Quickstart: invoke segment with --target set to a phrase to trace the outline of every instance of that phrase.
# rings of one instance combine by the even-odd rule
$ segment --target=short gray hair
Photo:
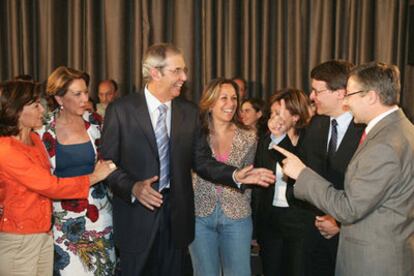
[[[151,77],[150,70],[153,68],[161,68],[166,65],[165,61],[168,54],[182,54],[181,50],[172,44],[166,43],[157,43],[159,44],[154,44],[148,48],[144,56],[142,64],[142,71],[145,82],[151,81]]]
[[[372,63],[363,64],[356,67],[350,72],[350,77],[355,77],[356,81],[361,85],[363,90],[372,90],[376,91],[379,97],[382,104],[388,106],[399,104],[401,86],[400,81],[400,72],[397,66],[382,63],[370,62]]]

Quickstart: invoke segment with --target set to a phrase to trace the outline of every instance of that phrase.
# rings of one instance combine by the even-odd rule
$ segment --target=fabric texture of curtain
[[[0,0],[0,79],[4,80],[23,73],[33,75],[36,80],[44,81],[56,66],[65,65],[89,72],[91,79],[91,95],[95,100],[97,95],[96,87],[99,80],[109,78],[115,79],[119,83],[121,94],[130,93],[143,86],[141,71],[141,59],[148,46],[157,42],[172,42],[183,50],[187,65],[190,70],[184,95],[198,103],[204,85],[213,78],[241,76],[247,80],[249,95],[266,99],[276,90],[285,87],[295,87],[309,91],[309,73],[313,66],[330,59],[345,59],[357,64],[374,60],[396,64],[401,69],[406,82],[413,83],[412,73],[403,74],[406,68],[409,0],[188,0]],[[403,95],[403,103],[409,111],[414,97]],[[412,68],[408,68],[406,72],[413,72]]]

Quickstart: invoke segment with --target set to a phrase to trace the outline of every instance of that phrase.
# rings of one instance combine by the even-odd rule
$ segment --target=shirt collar
[[[144,90],[146,100],[149,112],[152,113],[156,110],[157,110],[159,105],[163,104],[149,91],[147,85]],[[171,110],[171,100],[164,103],[168,108],[168,110]]]
[[[353,118],[351,112],[346,112],[337,117],[330,117],[330,119],[331,123],[334,118],[337,122],[340,129],[344,128],[347,129],[349,125]]]
[[[268,147],[268,149],[273,149],[273,146],[276,146],[286,137],[286,133],[278,137],[276,137],[272,134],[270,135],[271,141]]]
[[[365,128],[365,133],[368,134],[369,132],[377,123],[390,114],[398,110],[399,108],[398,106],[394,106],[393,108],[379,115],[370,121],[367,125],[366,130]]]

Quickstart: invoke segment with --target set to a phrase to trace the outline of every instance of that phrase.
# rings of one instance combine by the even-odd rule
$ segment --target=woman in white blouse
[[[253,196],[255,227],[256,236],[260,246],[260,254],[262,259],[264,275],[289,275],[296,276],[303,275],[304,250],[303,246],[304,226],[304,211],[297,207],[298,202],[288,196],[292,184],[282,172],[281,167],[281,162],[285,157],[271,148],[275,144],[295,152],[304,128],[309,120],[308,101],[307,97],[302,91],[295,89],[284,89],[275,93],[270,99],[270,117],[268,124],[269,133],[262,137],[259,141],[256,155],[255,166],[264,167],[274,170],[276,175],[276,184],[266,188],[255,188]]]

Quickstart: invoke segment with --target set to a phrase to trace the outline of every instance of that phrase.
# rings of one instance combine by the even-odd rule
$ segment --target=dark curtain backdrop
[[[119,82],[122,94],[127,94],[143,86],[141,72],[141,59],[148,46],[156,42],[172,42],[182,49],[190,72],[184,95],[198,103],[203,87],[211,78],[241,76],[249,81],[249,95],[265,99],[277,89],[289,86],[309,90],[309,70],[317,64],[330,59],[346,59],[357,64],[374,60],[397,64],[404,73],[406,66],[409,0],[137,0],[133,1],[119,0],[0,0],[0,78],[4,80],[23,73],[32,74],[36,80],[43,81],[60,64],[86,71],[91,75],[91,96],[96,99],[96,84],[101,79],[112,78]],[[403,74],[408,82],[413,82],[412,74]],[[411,100],[404,105],[411,105]]]

